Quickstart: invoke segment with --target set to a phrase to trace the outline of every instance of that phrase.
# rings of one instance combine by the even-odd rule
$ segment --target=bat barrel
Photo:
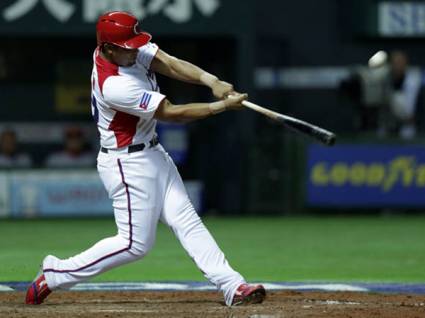
[[[283,115],[274,111],[268,109],[248,101],[243,101],[242,104],[247,107],[268,117],[275,121],[276,121],[297,132],[302,133],[310,137],[314,138],[324,144],[330,146],[334,145],[336,138],[335,134],[322,128],[313,125],[309,123],[289,116]]]

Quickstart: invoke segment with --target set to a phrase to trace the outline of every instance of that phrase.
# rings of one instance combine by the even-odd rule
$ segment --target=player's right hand
[[[222,99],[226,97],[231,94],[235,94],[233,85],[224,81],[218,80],[211,86],[211,87],[213,94],[217,99]]]
[[[235,93],[228,95],[223,101],[225,102],[227,111],[228,110],[239,110],[243,108],[242,101],[247,100],[248,98],[248,94],[244,94],[238,93],[235,92]]]

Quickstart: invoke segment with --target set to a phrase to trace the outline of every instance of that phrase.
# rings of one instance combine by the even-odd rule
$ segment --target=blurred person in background
[[[413,68],[409,68],[407,55],[401,51],[393,51],[390,56],[384,51],[379,51],[370,58],[367,66],[362,66],[354,68],[349,78],[345,80],[341,83],[340,90],[359,105],[360,117],[360,129],[368,131],[376,131],[379,137],[392,136],[398,136],[404,139],[409,139],[415,137],[416,133],[416,118],[415,118],[422,79],[420,70]]]
[[[21,152],[19,152],[17,138],[15,131],[11,129],[5,129],[0,136],[0,168],[30,168],[32,165],[32,161],[29,155]]]
[[[393,51],[390,56],[390,85],[389,108],[386,116],[383,116],[380,129],[384,129],[383,133],[397,133],[402,139],[409,139],[415,137],[416,133],[416,126],[415,119],[419,93],[421,86],[421,71],[409,68],[408,57],[403,51]]]
[[[359,110],[359,121],[357,124],[359,130],[364,131],[376,132],[378,130],[380,113],[382,109],[388,108],[388,98],[390,90],[389,71],[387,60],[387,53],[383,51],[379,51],[369,59],[369,66],[355,66],[351,69],[349,77],[343,80],[340,85],[339,90],[342,95],[347,97],[355,103],[355,107]]]
[[[64,149],[61,151],[52,154],[47,158],[46,163],[46,167],[55,168],[86,168],[95,166],[95,156],[92,152],[87,150],[87,143],[82,130],[77,127],[70,127],[65,130],[64,143]]]

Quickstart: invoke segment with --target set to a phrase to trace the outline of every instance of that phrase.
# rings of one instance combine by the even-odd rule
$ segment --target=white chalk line
[[[75,286],[70,290],[79,291],[84,291],[127,290],[127,291],[136,290],[140,291],[147,290],[160,290],[187,291],[213,291],[217,289],[215,287],[207,284],[174,283],[140,283],[136,282],[122,283],[117,282],[115,283],[82,283]],[[263,283],[264,287],[268,290],[312,290],[337,291],[368,292],[367,288],[355,286],[347,284],[297,284],[291,285],[287,284]]]
[[[5,285],[0,285],[0,292],[10,291],[14,291],[15,290],[10,287]]]
[[[345,284],[318,284],[288,285],[284,285],[268,283],[264,283],[264,287],[269,290],[313,290],[336,291],[342,291],[363,292],[367,292],[369,289],[361,287]]]
[[[327,305],[361,305],[361,303],[357,302],[345,301],[327,300],[325,301],[316,301],[315,303]]]

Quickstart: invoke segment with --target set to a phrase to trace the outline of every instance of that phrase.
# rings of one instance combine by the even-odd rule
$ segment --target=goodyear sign
[[[363,207],[376,207],[407,206],[414,207],[425,206],[425,146],[400,146],[378,145],[341,145],[331,148],[325,148],[320,146],[312,145],[308,148],[307,175],[307,203],[314,206]]]

